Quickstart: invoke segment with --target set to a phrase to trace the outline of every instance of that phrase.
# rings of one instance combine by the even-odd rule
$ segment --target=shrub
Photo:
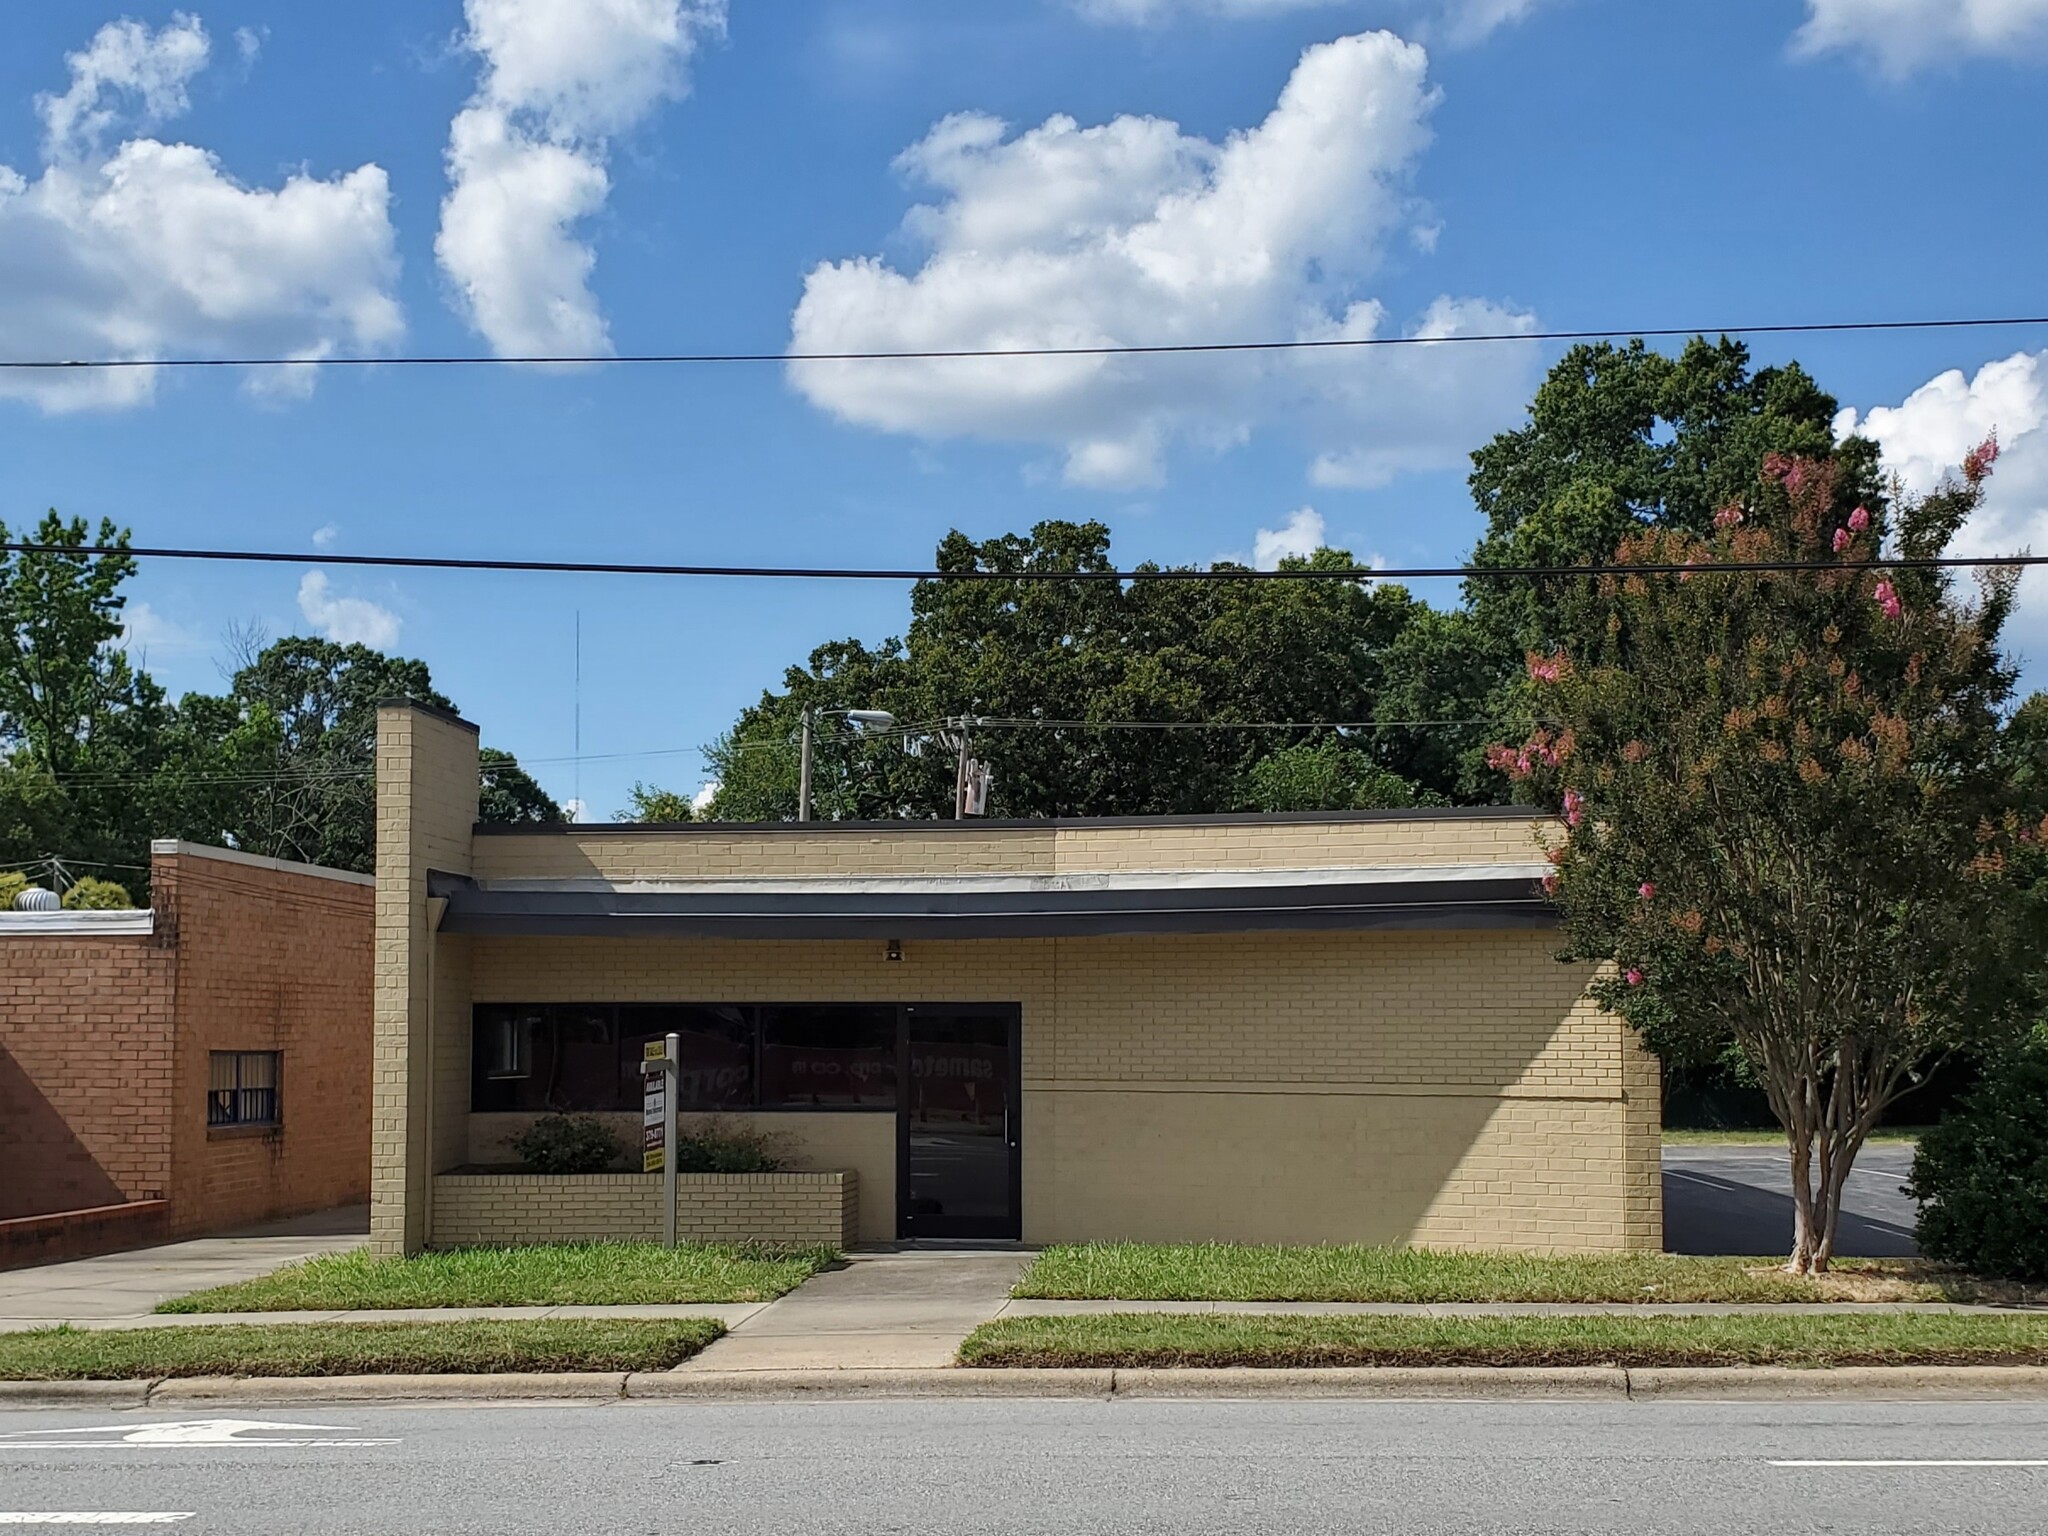
[[[511,1146],[533,1171],[545,1174],[587,1174],[605,1171],[619,1159],[624,1149],[615,1133],[597,1116],[552,1114],[539,1118],[513,1141]]]
[[[1982,1082],[1920,1140],[1908,1190],[1920,1204],[1917,1237],[1925,1255],[1984,1275],[2026,1281],[2048,1281],[2048,1037],[2037,1033],[2033,1041],[1988,1070]]]
[[[117,883],[88,876],[80,879],[67,889],[62,896],[62,907],[71,910],[131,910],[135,904],[127,889]]]
[[[0,911],[12,910],[17,896],[30,883],[26,875],[18,871],[0,872]]]
[[[752,1126],[723,1127],[707,1122],[678,1125],[677,1170],[681,1173],[750,1173],[779,1171],[786,1165],[777,1138]]]

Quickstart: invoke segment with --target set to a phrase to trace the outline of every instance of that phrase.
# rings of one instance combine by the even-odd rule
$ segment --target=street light
[[[885,710],[840,709],[821,710],[805,708],[802,717],[799,798],[797,821],[808,824],[811,817],[814,721],[823,716],[842,718],[855,725],[866,728],[887,728],[897,724],[894,714]]]

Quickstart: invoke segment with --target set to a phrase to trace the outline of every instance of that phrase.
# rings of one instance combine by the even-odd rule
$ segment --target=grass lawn
[[[1049,1247],[1040,1254],[1014,1290],[1019,1298],[1145,1300],[1452,1302],[1728,1302],[2017,1300],[2012,1288],[1990,1286],[1917,1260],[1837,1260],[1835,1272],[1818,1280],[1784,1275],[1771,1260],[1650,1254],[1557,1256],[1356,1246],[1282,1247],[1218,1244],[1159,1245],[1103,1243]]]
[[[1661,1133],[1664,1145],[1687,1146],[1693,1145],[1760,1146],[1781,1149],[1786,1145],[1783,1129],[1673,1129],[1668,1127]],[[1883,1128],[1873,1133],[1865,1144],[1872,1146],[1895,1146],[1916,1144],[1926,1128],[1917,1126]]]
[[[838,1257],[832,1249],[784,1251],[713,1245],[685,1245],[672,1250],[651,1244],[601,1243],[507,1248],[480,1248],[427,1253],[408,1258],[374,1257],[364,1250],[314,1258],[261,1278],[194,1293],[159,1304],[157,1312],[172,1313],[552,1305],[607,1305],[754,1302],[782,1296]]]
[[[669,1321],[536,1320],[423,1323],[239,1325],[86,1331],[66,1327],[0,1335],[0,1380],[142,1379],[195,1376],[322,1376],[412,1373],[496,1373],[526,1371],[645,1371],[667,1369],[691,1357],[723,1333],[723,1326],[712,1320],[689,1319]]]
[[[1525,1317],[1450,1319],[1375,1316],[1352,1318],[1145,1314],[1009,1318],[986,1324],[969,1336],[958,1353],[962,1365],[1007,1367],[1232,1366],[1279,1367],[1467,1365],[1490,1366],[1780,1366],[2048,1364],[2048,1318],[1932,1314],[1806,1315],[1773,1314],[1713,1317]]]

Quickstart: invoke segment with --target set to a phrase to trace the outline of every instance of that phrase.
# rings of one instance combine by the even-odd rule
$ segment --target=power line
[[[1458,729],[1502,726],[1503,722],[1478,718],[1374,721],[1093,721],[1028,717],[1009,718],[973,716],[977,729],[1055,729],[1085,731],[1336,731]],[[56,783],[66,788],[110,789],[162,783],[171,787],[208,785],[308,787],[374,778],[374,765],[315,770],[290,768],[223,774],[138,773],[57,775]],[[702,754],[703,748],[666,748],[594,754],[520,758],[507,753],[508,762],[488,766],[513,766],[528,770],[585,763]],[[932,733],[944,722],[864,730],[855,741],[897,740]],[[733,750],[790,750],[794,743],[764,737],[732,742]]]
[[[865,362],[1137,356],[1350,350],[1459,344],[1575,342],[1621,338],[1662,339],[1708,335],[1737,336],[1955,330],[2048,325],[2048,315],[1935,319],[1782,323],[1762,325],[1491,332],[1436,336],[1341,337],[1223,342],[820,352],[713,352],[556,355],[492,355],[462,354],[309,358],[268,356],[201,358],[0,359],[0,369],[27,371],[313,367],[416,367],[782,364],[798,362]]]
[[[726,566],[630,562],[343,554],[109,545],[73,545],[0,541],[0,552],[80,558],[114,556],[153,559],[519,573],[624,575],[726,579],[1042,582],[1152,582],[1335,581],[1346,582],[1443,579],[1536,579],[1626,575],[1704,575],[2036,566],[2048,564],[2048,555],[1897,557],[1850,560],[1795,560],[1682,563],[1396,567],[1307,567],[1260,570],[1231,567],[1140,568],[1072,571],[850,567]]]

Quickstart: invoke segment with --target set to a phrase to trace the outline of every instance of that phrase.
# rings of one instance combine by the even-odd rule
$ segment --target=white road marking
[[[137,1525],[174,1523],[192,1518],[196,1512],[80,1511],[58,1512],[0,1512],[0,1526],[15,1525]]]
[[[220,1447],[314,1448],[383,1446],[399,1443],[396,1437],[351,1437],[345,1427],[223,1418],[17,1432],[0,1435],[0,1449],[37,1448]],[[275,1431],[310,1430],[338,1432],[339,1436],[280,1436]],[[67,1436],[118,1436],[104,1439],[71,1439]]]
[[[1798,1460],[1772,1460],[1770,1466],[1788,1468],[2048,1468],[2048,1459],[1802,1459]]]

